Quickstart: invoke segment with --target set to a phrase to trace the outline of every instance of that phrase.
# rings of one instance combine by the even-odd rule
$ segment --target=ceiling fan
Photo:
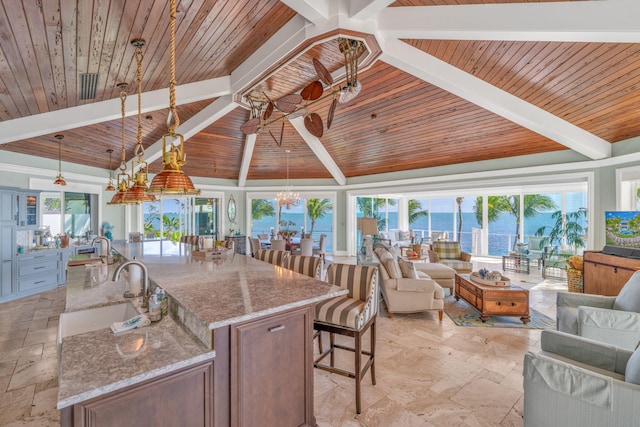
[[[242,132],[247,135],[259,133],[262,129],[267,129],[273,140],[280,146],[283,139],[285,119],[304,115],[304,123],[307,130],[313,135],[319,138],[323,135],[324,127],[323,121],[319,114],[308,111],[308,108],[320,101],[329,97],[333,97],[327,119],[327,130],[331,127],[337,105],[346,103],[352,100],[360,93],[362,86],[357,78],[358,64],[358,59],[365,49],[364,43],[358,40],[339,37],[338,42],[339,48],[345,59],[345,86],[334,88],[334,81],[332,75],[318,59],[313,58],[313,65],[318,79],[303,88],[299,94],[292,94],[286,95],[276,100],[272,100],[263,92],[259,95],[250,94],[247,98],[251,109],[250,119],[241,126]],[[280,136],[278,140],[268,127],[277,121],[281,121]],[[273,116],[274,112],[280,113],[277,117]],[[325,92],[325,85],[330,89]]]

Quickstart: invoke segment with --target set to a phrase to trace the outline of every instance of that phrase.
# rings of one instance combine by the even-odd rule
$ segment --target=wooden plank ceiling
[[[56,2],[4,2],[0,10],[0,121],[6,121],[118,98],[117,82],[130,82],[128,103],[135,103],[135,64],[131,39],[144,38],[143,91],[147,92],[168,87],[168,0],[60,0]],[[346,178],[562,150],[566,147],[381,61],[377,60],[358,74],[363,90],[353,101],[338,106],[331,129],[325,129],[320,141]],[[611,143],[640,136],[640,43],[582,43],[535,41],[440,40],[406,39],[406,43],[593,134]],[[176,78],[181,85],[229,75],[297,15],[295,11],[278,0],[184,0],[178,2]],[[184,171],[193,176],[238,180],[246,138],[239,127],[249,119],[249,111],[240,105],[187,140],[187,162]],[[278,140],[281,125],[279,121],[258,133],[246,179],[284,179],[288,148],[291,180],[332,176],[290,123],[285,123],[282,146],[278,146],[268,132],[269,128]],[[271,65],[263,79],[241,90],[277,97],[298,91],[317,78],[311,62],[316,57],[331,71],[339,73],[344,63],[334,35],[293,52],[290,60]],[[121,127],[119,118],[66,131],[62,149],[62,161],[108,169],[110,163],[106,149],[113,149],[112,170],[120,164]],[[57,159],[59,146],[51,134],[0,144],[2,150]],[[143,145],[148,148],[166,132],[167,109],[143,113]],[[388,7],[539,2],[535,0],[398,0]],[[99,73],[96,97],[88,100],[79,100],[81,73]],[[214,98],[178,106],[178,112],[183,123],[213,102]],[[126,117],[126,157],[131,160],[136,139],[137,116]],[[331,97],[326,98],[307,109],[320,115],[326,123]],[[162,167],[158,160],[150,166],[150,173],[158,172]]]

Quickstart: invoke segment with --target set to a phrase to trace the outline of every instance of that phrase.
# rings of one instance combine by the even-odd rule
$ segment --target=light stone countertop
[[[193,260],[189,246],[166,241],[114,244],[114,248],[126,259],[136,258],[148,267],[152,287],[159,286],[165,290],[170,300],[171,315],[147,327],[115,335],[107,328],[64,338],[60,355],[58,409],[126,387],[215,357],[211,341],[211,330],[303,306],[344,294],[346,290],[243,255],[233,254],[209,261]],[[110,280],[117,265],[95,264],[68,268],[66,312],[124,302],[125,282],[116,283]]]
[[[318,302],[345,294],[346,290],[329,284],[247,256],[232,253],[227,256],[209,261],[193,260],[189,245],[165,241],[155,241],[129,244],[114,244],[113,248],[128,260],[134,257],[146,265],[149,270],[152,281],[165,290],[170,297],[172,313],[207,345],[211,346],[211,330]]]
[[[58,400],[57,407],[59,409],[195,364],[215,358],[215,352],[168,315],[160,321],[153,323],[149,326],[115,335],[108,328],[67,337],[63,339],[59,360]],[[69,267],[67,277],[67,312],[125,302],[124,284],[112,282],[111,278],[116,265],[91,264],[86,266]]]

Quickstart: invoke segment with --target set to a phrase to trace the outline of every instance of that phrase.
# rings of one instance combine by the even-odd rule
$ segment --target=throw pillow
[[[619,310],[631,312],[640,312],[640,271],[636,271],[631,277],[624,286],[616,297],[613,307],[614,310]]]
[[[625,371],[625,382],[631,383],[635,384],[640,385],[640,348],[636,348],[636,349],[628,360]]]
[[[403,278],[402,277],[402,273],[399,266],[397,261],[395,259],[391,258],[384,261],[384,265],[388,273],[390,278],[395,279]]]
[[[407,241],[411,239],[409,231],[399,231],[398,234],[399,239],[397,240],[403,241]]]
[[[461,251],[459,242],[454,241],[437,241],[432,244],[433,249],[437,254],[440,259],[460,259],[461,255]]]
[[[398,261],[398,265],[399,265],[402,275],[403,278],[417,278],[417,272],[414,263],[413,263],[409,261],[404,261],[400,260],[402,261]]]

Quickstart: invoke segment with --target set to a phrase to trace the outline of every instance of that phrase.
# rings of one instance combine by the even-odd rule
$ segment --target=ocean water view
[[[513,246],[516,235],[516,219],[510,214],[501,214],[496,221],[489,224],[488,248],[488,255],[499,256],[507,254]],[[424,217],[411,224],[409,228],[414,231],[417,241],[429,235],[429,218],[431,221],[431,232],[447,231],[452,238],[454,234],[454,214],[450,212],[434,212],[428,217]],[[481,228],[472,212],[463,212],[463,222],[461,240],[463,250],[471,252],[475,249],[472,244],[474,231],[478,234]],[[524,219],[524,241],[526,242],[529,236],[534,235],[540,227],[547,226],[547,233],[553,226],[552,212],[545,212],[534,217]],[[327,252],[333,252],[332,212],[315,222],[313,232],[313,238],[318,240],[321,234],[327,234],[328,238]],[[311,229],[311,224],[308,218],[305,225],[305,214],[284,211],[281,219],[293,223],[287,227],[279,227],[284,229],[296,230],[299,234],[303,226],[309,233]],[[259,234],[270,234],[271,228],[275,228],[276,217],[265,217],[259,220],[254,220],[250,235],[255,238]],[[398,223],[397,212],[389,212],[387,216],[389,230],[398,229]],[[155,221],[159,228],[159,219]],[[481,248],[477,248],[476,253],[480,252]]]
[[[512,249],[516,233],[516,220],[514,216],[507,214],[501,214],[496,221],[489,224],[489,239],[488,243],[489,255],[498,256],[507,254]],[[526,241],[530,235],[534,235],[540,227],[547,226],[547,232],[553,227],[554,221],[551,217],[553,212],[545,212],[533,218],[524,218],[524,240]],[[473,229],[480,230],[481,228],[473,212],[463,212],[463,222],[461,240],[463,250],[472,251]],[[430,214],[431,224],[431,231],[448,231],[450,236],[454,236],[454,214],[449,212],[435,212]],[[332,239],[332,216],[329,214],[316,222],[313,232],[313,238],[318,239],[320,234],[328,234],[330,246]],[[269,234],[271,227],[275,227],[275,217],[266,217],[259,220],[253,220],[252,237],[265,233]],[[429,217],[424,217],[409,226],[418,238],[429,236]],[[304,225],[304,213],[288,213],[284,212],[281,219],[295,223],[288,228],[299,231]],[[388,229],[392,230],[398,228],[397,212],[388,212]],[[310,224],[308,220],[305,229],[310,231]],[[333,250],[328,246],[328,252]]]

